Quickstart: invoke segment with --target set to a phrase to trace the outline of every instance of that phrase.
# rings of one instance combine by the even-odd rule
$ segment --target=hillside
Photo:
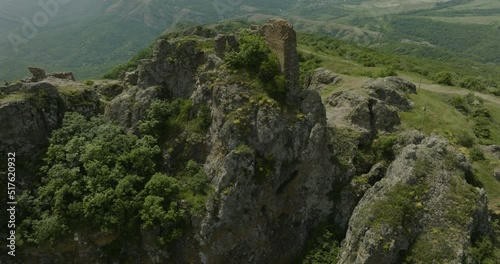
[[[254,0],[243,3],[221,1],[209,2],[196,0],[167,2],[159,0],[145,1],[110,0],[106,1],[72,1],[59,7],[59,11],[44,26],[35,28],[39,32],[27,39],[22,35],[23,17],[31,21],[34,15],[45,10],[32,1],[23,0],[14,2],[4,1],[0,3],[0,79],[11,81],[26,76],[26,66],[39,66],[51,71],[73,71],[79,80],[101,77],[100,73],[109,71],[115,65],[125,62],[130,56],[147,47],[158,34],[188,25],[213,23],[228,19],[235,19],[261,23],[274,16],[284,17],[290,21],[298,31],[326,35],[402,55],[423,57],[461,64],[473,64],[475,68],[489,67],[488,64],[498,64],[499,54],[497,50],[499,17],[496,11],[499,7],[496,1],[481,0],[473,1],[394,1],[390,0],[376,1],[282,1],[278,3]],[[10,32],[24,38],[17,53],[8,37]]]
[[[75,81],[71,73],[52,73],[32,68],[33,77],[0,87],[1,153],[16,152],[17,215],[16,244],[18,257],[11,263],[72,262],[93,263],[134,262],[145,263],[422,263],[494,263],[500,259],[499,229],[500,193],[500,119],[496,67],[484,68],[492,77],[478,78],[476,69],[461,65],[393,55],[324,36],[296,33],[290,23],[274,18],[264,25],[250,26],[235,22],[189,28],[160,36],[151,46],[108,74],[116,79]],[[0,184],[7,186],[6,164],[2,164]]]

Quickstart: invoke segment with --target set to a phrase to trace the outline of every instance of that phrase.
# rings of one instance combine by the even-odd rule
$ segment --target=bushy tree
[[[466,77],[460,81],[460,87],[476,91],[484,91],[486,88],[486,86],[483,79],[472,77]]]
[[[446,71],[442,71],[435,75],[434,79],[436,83],[445,85],[452,86],[454,83],[454,74],[450,72]]]
[[[149,181],[146,185],[144,190],[146,195],[140,211],[140,216],[144,228],[157,228],[160,234],[159,242],[164,245],[179,237],[182,233],[183,221],[186,214],[185,210],[179,208],[178,203],[173,198],[177,197],[180,191],[180,185],[176,179],[160,173],[156,173]]]
[[[41,169],[46,174],[34,203],[40,209],[40,219],[33,219],[31,241],[40,243],[57,237],[57,232],[53,232],[54,223],[61,227],[62,231],[90,225],[90,228],[122,235],[135,231],[139,221],[138,213],[144,201],[143,193],[144,185],[157,170],[157,162],[160,151],[155,139],[149,135],[142,138],[126,133],[122,127],[114,124],[104,117],[96,117],[88,121],[78,113],[66,113],[62,128],[53,132],[45,161],[47,165]]]
[[[226,54],[225,60],[229,68],[238,69],[243,69],[255,76],[259,78],[268,94],[276,100],[281,101],[284,99],[286,92],[286,84],[285,77],[282,75],[278,58],[272,53],[262,37],[247,32],[243,32],[240,37],[240,50],[237,52],[230,52]]]
[[[263,62],[268,61],[270,54],[270,50],[267,46],[263,38],[255,34],[245,32],[241,34],[239,42],[240,44],[240,50],[237,52],[229,52],[226,56],[225,60],[230,68],[242,69],[246,69],[255,72],[259,70]]]

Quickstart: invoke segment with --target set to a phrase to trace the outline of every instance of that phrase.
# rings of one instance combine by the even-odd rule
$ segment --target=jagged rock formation
[[[48,143],[48,138],[51,132],[60,126],[64,112],[69,111],[78,112],[88,117],[96,115],[99,111],[100,106],[99,99],[96,93],[83,87],[79,84],[67,82],[49,77],[42,82],[28,83],[19,82],[8,86],[0,90],[6,94],[4,98],[0,100],[0,120],[2,123],[2,131],[0,135],[0,153],[14,149],[22,157],[28,157],[33,154],[38,152],[46,147]]]
[[[313,73],[306,78],[304,86],[309,90],[314,90],[318,92],[321,92],[323,88],[327,85],[334,85],[340,81],[341,81],[341,77],[338,75],[328,70],[321,67],[321,68],[316,69]]]
[[[48,137],[51,131],[55,129],[59,126],[61,117],[63,110],[62,100],[58,93],[56,88],[50,83],[39,83],[23,85],[19,90],[27,94],[27,99],[6,100],[0,103],[0,121],[2,124],[2,129],[0,133],[0,153],[5,153],[10,150],[16,150],[19,156],[23,157],[39,151],[37,150],[48,144]]]
[[[391,106],[395,107],[400,110],[405,111],[411,110],[412,106],[412,102],[408,98],[407,94],[415,94],[417,93],[415,85],[401,78],[395,77],[386,77],[372,80],[367,82],[363,87],[369,91],[370,96],[380,100]]]
[[[31,81],[33,82],[37,82],[42,80],[46,78],[46,74],[44,70],[40,68],[32,67],[30,67],[28,68],[31,74],[33,75]]]
[[[416,90],[414,85],[399,78],[393,77],[378,79],[367,82],[362,89],[335,92],[326,99],[325,103],[329,105],[329,109],[327,113],[328,124],[333,127],[338,126],[346,126],[356,131],[359,135],[362,145],[370,142],[374,135],[380,132],[393,132],[401,122],[397,111],[409,111],[412,107],[412,103],[408,99],[407,93],[415,93]]]
[[[215,39],[215,55],[216,55],[220,58],[224,58],[224,54],[227,52],[234,51],[239,51],[239,45],[237,40],[235,36],[233,35],[218,35]]]
[[[152,87],[141,89],[137,87],[133,87],[118,95],[105,107],[105,115],[108,116],[133,132],[137,132],[137,127],[141,119],[145,117],[146,111],[150,106],[154,98],[161,98],[160,93],[162,92],[156,87]]]
[[[76,81],[72,72],[57,72],[46,74],[45,70],[35,67],[28,67],[29,70],[32,75],[33,76],[26,79],[25,78],[25,82],[39,82],[46,79],[48,77],[52,77],[65,80],[72,81]]]
[[[106,80],[102,81],[98,81],[92,82],[92,89],[96,91],[101,97],[102,98],[107,101],[110,101],[123,92],[128,88],[127,82],[118,81],[114,80]]]
[[[254,95],[240,85],[215,86],[213,93],[209,95],[214,119],[210,137],[211,150],[205,166],[215,188],[215,196],[207,205],[207,214],[194,222],[199,223],[193,238],[199,245],[194,245],[191,253],[201,258],[193,262],[209,263],[265,263],[290,262],[295,259],[303,246],[310,230],[328,215],[332,202],[321,198],[326,196],[332,183],[332,172],[327,157],[324,108],[318,95],[313,93],[302,99],[302,106],[300,110],[304,115],[303,119],[291,118],[281,115],[278,107],[269,101],[261,105],[249,102]],[[237,109],[243,111],[241,118],[226,118]]]
[[[470,250],[471,243],[470,238],[482,234],[488,234],[489,230],[487,199],[484,189],[480,189],[467,184],[466,179],[471,172],[470,166],[463,155],[457,154],[444,139],[436,136],[430,136],[414,144],[410,144],[401,150],[394,162],[390,165],[384,178],[367,191],[355,209],[349,223],[349,228],[342,247],[343,251],[339,263],[401,263],[406,260],[421,263],[431,263],[435,261],[442,263],[474,263]]]
[[[157,41],[154,49],[154,53],[151,60],[143,60],[137,69],[138,75],[138,87],[145,88],[160,85],[165,87],[171,96],[182,98],[188,98],[193,92],[195,88],[195,74],[197,70],[197,66],[204,60],[204,56],[202,52],[196,49],[196,42],[191,40],[175,42],[175,44],[167,40],[163,39]]]

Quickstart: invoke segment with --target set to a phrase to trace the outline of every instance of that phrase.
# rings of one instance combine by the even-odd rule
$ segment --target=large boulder
[[[43,69],[35,67],[28,67],[29,70],[32,75],[32,82],[37,82],[41,81],[46,78],[46,73]]]
[[[416,86],[412,83],[398,77],[387,77],[383,78],[380,78],[368,81],[363,87],[369,91],[369,95],[373,97],[383,101],[387,104],[395,107],[403,111],[407,111],[411,110],[412,106],[412,102],[408,100],[408,94],[412,93],[416,95]]]
[[[347,126],[352,127],[359,132],[362,142],[367,143],[378,133],[393,132],[401,122],[396,108],[387,105],[382,101],[354,91],[342,91],[334,93],[325,100],[329,107],[327,114],[327,119],[329,126]]]
[[[408,93],[416,92],[413,84],[399,78],[391,77],[371,80],[365,83],[361,88],[357,88],[335,92],[326,98],[324,103],[328,105],[327,114],[327,120],[330,127],[346,126],[358,131],[362,144],[366,144],[370,143],[374,136],[380,133],[394,132],[401,122],[398,112],[411,110],[413,104],[408,98]]]
[[[328,70],[321,67],[317,69],[314,72],[306,78],[305,85],[306,89],[321,92],[326,85],[333,85],[337,83],[341,80],[341,77],[333,72]]]

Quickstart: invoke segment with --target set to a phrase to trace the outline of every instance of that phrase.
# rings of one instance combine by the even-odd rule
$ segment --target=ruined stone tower
[[[299,71],[299,63],[296,48],[296,33],[292,25],[285,20],[281,19],[270,19],[267,24],[258,29],[258,33],[263,36],[270,48],[277,56],[280,62],[282,72],[288,81],[287,101],[294,102],[300,90],[299,79],[300,72]]]

